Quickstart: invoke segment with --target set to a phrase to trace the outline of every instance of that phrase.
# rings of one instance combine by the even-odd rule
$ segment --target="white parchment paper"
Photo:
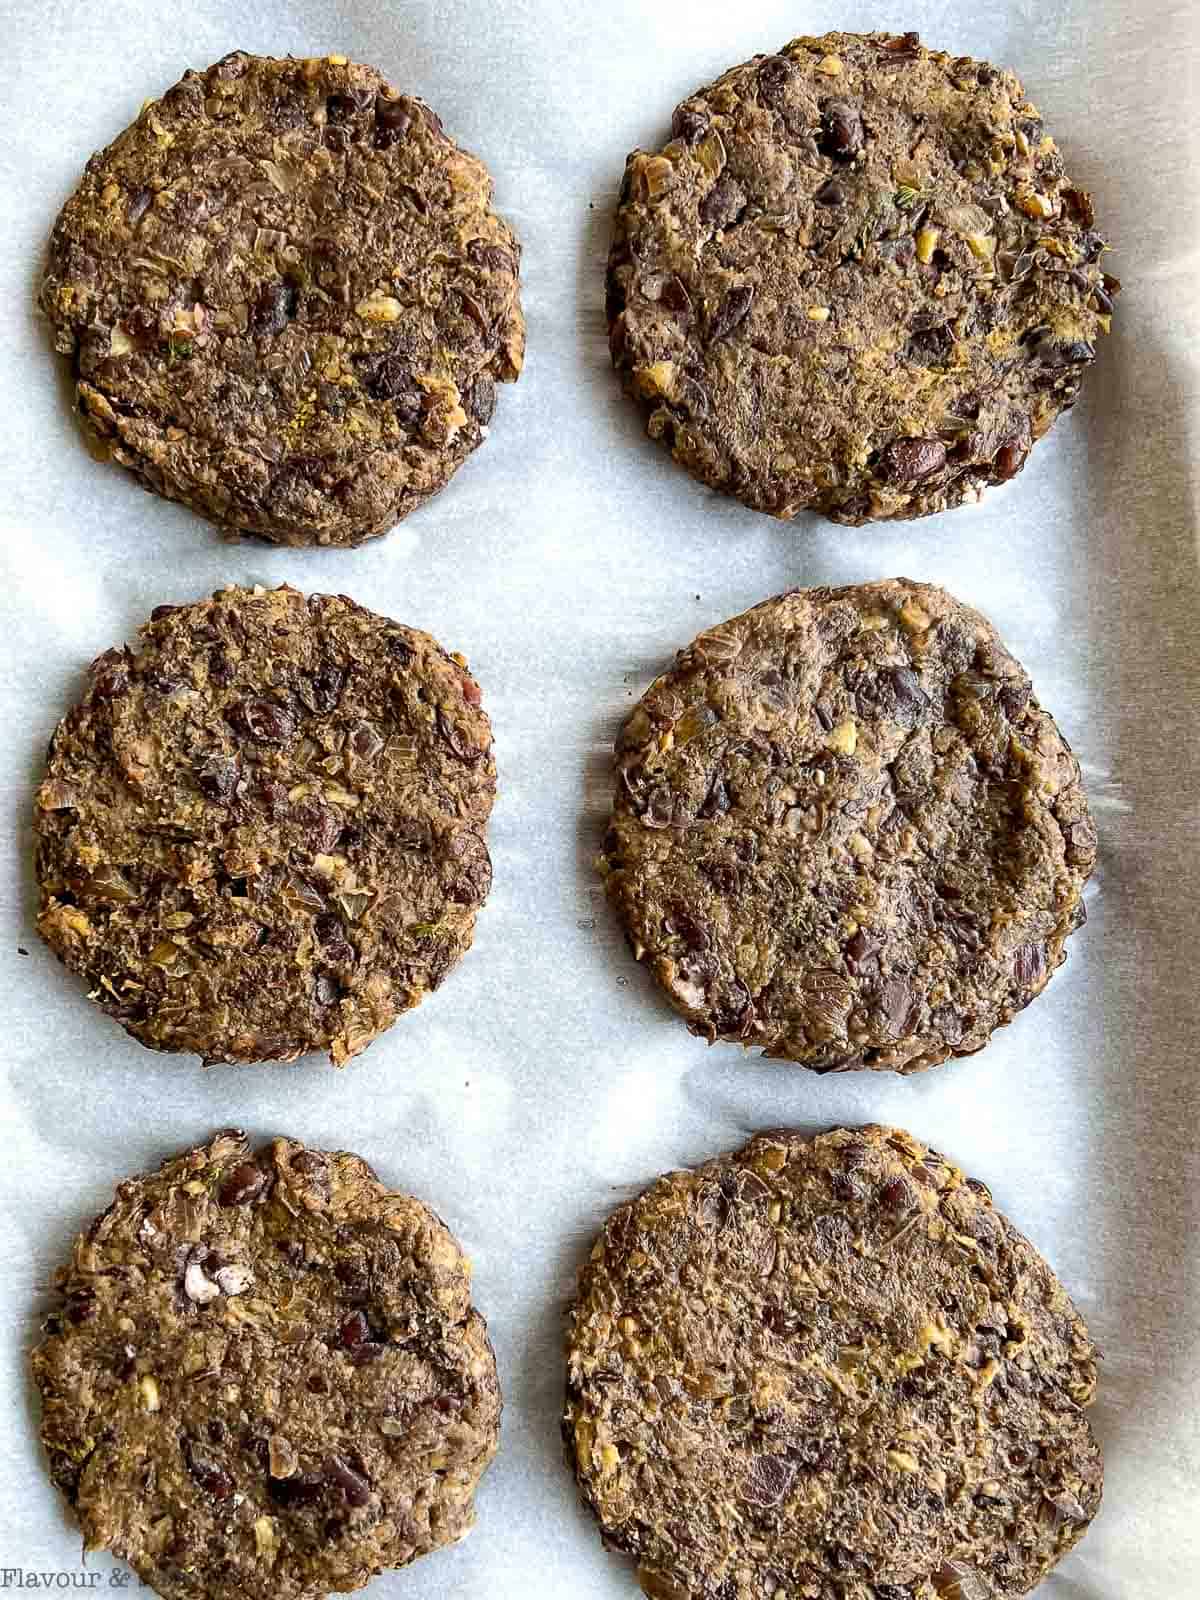
[[[597,7],[530,0],[131,3],[3,0],[0,177],[0,327],[4,408],[0,565],[3,869],[0,1202],[0,1570],[80,1573],[80,1539],[45,1477],[26,1362],[52,1270],[119,1179],[229,1123],[361,1152],[390,1184],[422,1195],[451,1223],[476,1263],[476,1298],[494,1333],[507,1402],[501,1452],[479,1495],[479,1527],[463,1545],[376,1582],[377,1595],[499,1600],[633,1596],[633,1579],[577,1508],[558,1445],[561,1313],[576,1267],[608,1209],[664,1169],[711,1155],[763,1125],[898,1121],[978,1174],[1056,1267],[1107,1354],[1095,1421],[1107,1451],[1106,1502],[1091,1534],[1045,1586],[1050,1600],[1186,1600],[1200,1593],[1198,1259],[1200,963],[1197,448],[1198,83],[1196,14],[1190,0],[1029,0],[968,5],[609,0]],[[827,27],[917,29],[931,44],[1015,66],[1097,206],[1126,293],[1085,395],[1012,485],[949,517],[851,532],[811,519],[786,527],[707,494],[649,444],[607,365],[602,314],[602,260],[626,150],[661,139],[677,99],[751,53]],[[785,587],[901,574],[938,582],[991,614],[1082,757],[1103,846],[1085,928],[1047,993],[977,1057],[910,1080],[867,1074],[822,1079],[689,1037],[627,954],[590,868],[607,810],[607,754],[620,713],[693,634]],[[433,103],[454,136],[489,162],[501,207],[522,234],[530,357],[520,385],[502,391],[492,438],[438,499],[381,542],[347,554],[227,546],[193,514],[155,499],[84,451],[32,300],[45,238],[85,159],[182,73],[239,46],[268,54],[347,52]],[[145,1051],[90,1005],[33,934],[28,813],[45,743],[92,657],[133,632],[155,603],[191,600],[230,580],[342,591],[467,653],[494,721],[501,783],[492,832],[496,883],[471,953],[447,986],[339,1075],[326,1064],[215,1070]]]

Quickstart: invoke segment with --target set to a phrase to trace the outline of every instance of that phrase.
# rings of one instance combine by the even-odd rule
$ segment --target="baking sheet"
[[[1012,5],[635,3],[573,8],[543,0],[238,5],[4,0],[4,135],[0,145],[0,306],[5,414],[2,571],[3,975],[3,1425],[0,1429],[0,1588],[27,1572],[80,1573],[79,1537],[45,1478],[25,1364],[52,1269],[119,1179],[229,1123],[355,1150],[444,1215],[474,1258],[477,1302],[491,1323],[507,1398],[501,1453],[480,1491],[478,1530],[462,1545],[376,1582],[378,1596],[603,1600],[636,1593],[628,1566],[602,1550],[559,1459],[560,1320],[575,1268],[609,1208],[662,1170],[711,1155],[765,1125],[895,1120],[976,1173],[1055,1265],[1107,1355],[1094,1419],[1108,1456],[1105,1504],[1091,1534],[1045,1585],[1049,1600],[1183,1599],[1200,1592],[1197,1266],[1200,989],[1197,973],[1200,579],[1197,545],[1198,23],[1186,0],[1013,0]],[[607,366],[601,265],[626,150],[660,140],[676,100],[749,54],[828,27],[918,29],[931,44],[1015,66],[1096,204],[1127,290],[1084,397],[1013,484],[949,518],[852,532],[810,519],[783,526],[710,496],[649,445]],[[690,1038],[627,954],[590,868],[606,814],[608,749],[621,711],[694,633],[786,587],[900,575],[935,581],[991,614],[1082,757],[1103,847],[1084,929],[1047,994],[974,1059],[909,1080],[867,1074],[822,1079]],[[442,496],[381,542],[347,554],[223,545],[208,526],[86,455],[31,305],[44,240],[85,159],[176,78],[236,47],[276,54],[350,53],[432,102],[453,135],[491,165],[500,205],[522,234],[530,352],[523,381],[502,393],[492,437]],[[212,1069],[146,1052],[90,1006],[33,934],[28,813],[46,739],[97,652],[131,634],[157,602],[191,600],[230,580],[342,591],[467,653],[494,721],[501,787],[491,834],[496,881],[471,954],[447,986],[339,1075],[318,1058],[290,1068]]]

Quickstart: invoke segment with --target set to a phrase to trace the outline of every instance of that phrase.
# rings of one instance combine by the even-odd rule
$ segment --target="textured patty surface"
[[[647,409],[649,432],[701,481],[782,518],[810,508],[845,523],[918,516],[977,500],[985,486],[1014,477],[1034,443],[1075,397],[1120,285],[1097,265],[1104,247],[1087,193],[1071,185],[1054,142],[1013,74],[922,47],[915,36],[833,34],[802,38],[734,69],[678,106],[666,147],[629,156],[609,262],[608,309],[613,359],[626,385]]]
[[[76,1511],[88,1549],[110,1548],[167,1600],[305,1600],[352,1588],[461,1537],[473,1523],[473,1490],[496,1449],[501,1404],[495,1364],[484,1322],[471,1306],[468,1264],[446,1227],[421,1202],[387,1190],[358,1156],[312,1150],[282,1137],[256,1153],[233,1129],[119,1186],[114,1203],[78,1240],[57,1284],[62,1300],[32,1358],[52,1476]]]
[[[599,864],[632,946],[696,1034],[745,1044],[825,1072],[865,1067],[911,1072],[978,1049],[1041,989],[1064,958],[1065,938],[1085,918],[1081,892],[1095,861],[1096,840],[1074,755],[987,620],[938,588],[898,579],[858,587],[791,591],[704,633],[650,689],[628,717],[617,744],[614,814]]]
[[[988,1190],[904,1132],[871,1126],[817,1137],[775,1131],[694,1170],[670,1173],[609,1219],[582,1272],[570,1322],[564,1439],[583,1494],[611,1545],[634,1556],[645,1593],[657,1600],[1000,1600],[1027,1592],[1080,1538],[1100,1504],[1103,1462],[1084,1412],[1095,1391],[1096,1354],[1084,1325],[1041,1255],[993,1208]]]
[[[61,352],[71,357],[80,411],[116,459],[155,491],[186,503],[233,535],[248,533],[286,544],[354,545],[383,532],[442,487],[481,441],[493,414],[496,382],[516,379],[524,356],[518,280],[519,244],[491,207],[491,180],[482,163],[456,146],[426,105],[391,88],[374,70],[339,58],[273,60],[235,52],[202,73],[189,72],[90,163],[55,225],[40,299]]]
[[[113,648],[92,664],[84,697],[56,729],[35,807],[41,934],[68,967],[85,977],[95,1000],[142,1043],[157,1049],[195,1052],[211,1061],[285,1060],[322,1048],[341,1066],[440,982],[472,942],[475,917],[492,883],[485,833],[496,787],[490,728],[475,680],[427,634],[370,613],[342,596],[304,595],[285,587],[271,591],[229,588],[196,605],[158,607],[134,650]]]

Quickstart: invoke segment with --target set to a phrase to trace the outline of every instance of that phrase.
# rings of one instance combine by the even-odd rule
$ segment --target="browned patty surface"
[[[354,545],[383,532],[443,486],[487,433],[498,383],[518,376],[525,342],[518,283],[519,243],[491,207],[491,179],[481,162],[455,145],[427,105],[394,89],[374,70],[339,57],[275,60],[234,52],[202,73],[189,72],[90,163],[55,225],[40,299],[60,352],[71,357],[81,414],[116,459],[153,490],[189,505],[232,535],[251,534],[285,544]]]
[[[1055,144],[1013,73],[921,46],[916,36],[833,34],[795,39],[775,55],[755,57],[691,96],[675,110],[669,143],[658,153],[635,151],[628,160],[608,267],[608,312],[614,365],[647,412],[649,429],[695,477],[755,508],[787,519],[808,508],[845,523],[920,516],[978,500],[985,487],[1018,474],[1033,443],[1074,400],[1100,334],[1107,332],[1118,281],[1102,271],[1091,198],[1068,179]]]
[[[35,805],[41,934],[67,966],[87,979],[93,998],[137,1039],[155,1049],[196,1052],[209,1061],[289,1060],[319,1048],[341,1066],[438,985],[472,942],[475,919],[492,883],[485,829],[496,789],[490,726],[463,658],[449,656],[429,635],[373,614],[343,596],[304,595],[286,586],[275,590],[228,588],[195,605],[158,607],[134,649],[110,649],[91,666],[84,698],[58,726]]]
[[[51,1473],[78,1516],[87,1549],[111,1549],[167,1600],[307,1600],[353,1588],[461,1537],[472,1525],[475,1486],[496,1450],[501,1402],[495,1362],[483,1320],[470,1304],[469,1266],[447,1228],[421,1202],[387,1190],[354,1154],[314,1150],[282,1137],[255,1153],[236,1129],[119,1185],[113,1204],[80,1236],[56,1283],[62,1300],[32,1358]]]
[[[582,1493],[610,1545],[634,1557],[645,1594],[659,1600],[1002,1600],[1027,1592],[1079,1540],[1100,1504],[1103,1461],[1084,1412],[1094,1396],[1097,1353],[1077,1312],[1041,1255],[993,1208],[988,1190],[903,1131],[869,1126],[811,1137],[784,1131],[762,1134],[736,1153],[666,1176],[611,1216],[583,1268],[570,1322],[564,1438]]]
[[[701,634],[633,708],[618,739],[613,819],[599,865],[632,945],[694,1033],[752,1046],[823,1072],[865,1067],[910,1072],[977,1050],[1039,992],[1064,958],[1065,938],[1084,919],[1083,888],[1095,862],[1096,839],[1074,755],[986,618],[938,588],[900,579],[855,587],[793,590]]]

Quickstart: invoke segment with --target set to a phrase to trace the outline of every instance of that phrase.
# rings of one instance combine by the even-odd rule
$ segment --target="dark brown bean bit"
[[[223,1179],[217,1193],[218,1204],[223,1207],[231,1207],[249,1204],[261,1194],[267,1183],[267,1174],[255,1161],[246,1161],[231,1170]]]
[[[894,263],[900,270],[905,270],[912,265],[915,259],[915,242],[910,235],[906,234],[897,240],[880,240],[876,248],[882,259]]]
[[[716,775],[713,779],[706,796],[699,809],[699,816],[705,820],[710,820],[716,816],[725,814],[730,808],[731,801],[727,787],[720,775]]]
[[[365,1305],[370,1297],[370,1281],[367,1266],[352,1257],[338,1262],[334,1270],[342,1294],[351,1304]]]
[[[954,348],[955,341],[953,333],[948,326],[943,324],[930,327],[917,329],[911,334],[906,349],[907,358],[923,366],[936,366],[944,364]]]
[[[340,702],[347,674],[345,668],[338,663],[326,661],[319,669],[312,681],[312,702],[315,710],[323,714],[328,714],[334,711]]]
[[[419,422],[422,414],[424,393],[414,378],[408,364],[398,356],[388,356],[363,366],[364,384],[372,398],[391,402],[397,419],[405,428],[410,428]]]
[[[487,314],[474,296],[460,290],[458,298],[464,312],[485,337],[490,333],[491,325]]]
[[[960,1043],[964,1033],[963,1021],[960,1015],[949,1005],[936,1008],[931,1015],[931,1023],[948,1046],[953,1047]]]
[[[754,298],[754,287],[750,285],[739,285],[729,290],[719,305],[711,321],[709,333],[710,342],[715,342],[728,336],[748,315]]]
[[[882,1019],[887,1030],[893,1037],[903,1037],[914,1026],[919,1009],[919,1002],[910,985],[901,979],[894,978],[887,981],[880,990],[878,1003]]]
[[[845,946],[845,956],[848,969],[853,975],[858,976],[878,971],[878,953],[879,947],[860,927]]]
[[[353,1352],[368,1344],[373,1342],[370,1326],[364,1310],[358,1309],[351,1313],[342,1323],[339,1333],[340,1340],[344,1349]]]
[[[728,897],[735,895],[740,891],[741,879],[738,867],[732,863],[720,861],[701,862],[701,870],[712,885],[716,895]]]
[[[929,705],[929,698],[921,687],[918,675],[910,668],[894,667],[888,673],[892,702],[892,717],[903,724],[911,726]]]
[[[710,941],[707,929],[689,913],[686,907],[678,902],[671,906],[665,925],[668,932],[677,936],[689,951],[702,951],[707,949]]]
[[[892,441],[881,453],[878,467],[879,473],[886,481],[901,486],[919,483],[943,469],[946,462],[946,447],[940,439],[927,437],[902,437]]]
[[[870,1156],[870,1147],[860,1140],[854,1140],[841,1147],[840,1158],[843,1170],[849,1173],[856,1172],[868,1163]]]
[[[1029,452],[1029,445],[1026,441],[1014,438],[1007,441],[999,448],[993,461],[993,474],[1000,480],[1007,481],[1016,476],[1023,468]]]
[[[738,183],[727,174],[721,174],[701,201],[699,207],[700,218],[707,225],[716,229],[727,228],[736,221],[745,207],[746,199],[744,192]]]
[[[104,701],[112,699],[124,692],[130,681],[127,651],[115,647],[105,652],[94,661],[89,668],[90,688],[91,695],[94,700]]]
[[[347,940],[344,927],[340,918],[332,913],[325,913],[315,918],[314,931],[330,962],[342,967],[353,965],[355,957],[354,950]]]
[[[752,1504],[767,1506],[778,1504],[785,1496],[793,1483],[798,1469],[798,1464],[782,1456],[762,1454],[752,1457],[742,1491],[743,1499]]]
[[[226,720],[238,731],[261,743],[279,745],[287,744],[294,736],[296,729],[294,718],[287,709],[265,698],[253,698],[232,704],[225,711]]]
[[[228,656],[225,646],[221,643],[216,643],[209,652],[208,672],[210,680],[219,687],[228,687],[233,681],[236,674]]]
[[[496,393],[494,381],[486,374],[479,374],[471,383],[465,394],[466,409],[482,427],[490,423],[494,414],[496,402]]]
[[[1068,215],[1086,229],[1091,229],[1095,222],[1094,206],[1090,195],[1085,191],[1074,188],[1065,188],[1059,192]]]
[[[769,105],[778,106],[785,97],[789,85],[796,74],[795,66],[785,57],[776,55],[766,58],[759,67],[757,74],[757,91],[759,99]]]
[[[710,124],[708,115],[688,106],[678,106],[673,115],[671,129],[673,138],[683,140],[688,146],[694,146],[703,138]]]
[[[282,1479],[268,1477],[266,1486],[268,1495],[278,1505],[286,1508],[296,1506],[302,1507],[311,1505],[318,1501],[326,1491],[326,1481],[321,1475],[309,1473]],[[315,1393],[325,1393],[324,1389],[312,1389],[311,1379],[309,1388]]]
[[[1111,315],[1114,310],[1114,301],[1101,285],[1093,283],[1090,287],[1090,293],[1095,302],[1096,309],[1103,314]]]
[[[813,197],[816,204],[826,207],[837,207],[845,204],[849,196],[846,186],[842,183],[835,179],[830,179],[819,187]]]
[[[862,1189],[849,1175],[843,1172],[834,1172],[829,1175],[830,1186],[835,1197],[844,1204],[851,1203],[862,1198]]]
[[[1014,957],[1014,973],[1018,983],[1025,987],[1029,987],[1039,982],[1046,972],[1046,953],[1044,944],[1029,942],[1017,947]]]
[[[336,124],[351,121],[358,111],[364,108],[354,96],[335,93],[326,98],[326,116],[328,122]]]
[[[839,161],[850,161],[863,149],[865,141],[862,119],[857,107],[845,101],[831,101],[824,107],[822,115],[822,132],[818,142],[821,152],[830,158]]]
[[[65,1313],[69,1321],[76,1326],[95,1319],[98,1310],[95,1292],[89,1289],[82,1289],[72,1293],[66,1302]]]
[[[448,898],[455,903],[468,904],[485,895],[490,889],[492,878],[492,870],[490,858],[485,848],[476,858],[468,863],[455,883],[451,885],[448,891]]]
[[[234,1481],[226,1471],[208,1455],[196,1449],[192,1441],[185,1438],[181,1446],[188,1471],[198,1485],[216,1498],[224,1500],[232,1497],[234,1493]]]
[[[659,297],[660,303],[680,316],[692,315],[692,302],[686,286],[677,275],[672,274],[664,281]]]
[[[331,851],[339,840],[344,824],[344,814],[331,806],[324,806],[312,796],[306,796],[290,808],[292,818],[309,843],[313,854]],[[285,811],[286,807],[286,791],[284,791]]]
[[[153,193],[149,188],[140,187],[131,193],[127,208],[127,222],[131,227],[136,226],[149,209],[153,201]]]
[[[338,1456],[331,1456],[326,1465],[325,1472],[327,1480],[342,1491],[348,1505],[355,1507],[365,1506],[370,1501],[371,1487],[367,1479],[351,1467],[345,1460]]]
[[[1050,328],[1038,328],[1025,337],[1033,358],[1049,369],[1057,369],[1075,365],[1087,365],[1095,359],[1095,348],[1090,342],[1082,340],[1069,341],[1057,339]]]
[[[911,1209],[916,1202],[916,1193],[908,1178],[902,1175],[895,1175],[884,1184],[879,1195],[880,1203],[887,1209],[898,1212]]]
[[[255,303],[251,318],[251,332],[258,337],[273,337],[283,332],[297,313],[299,302],[299,292],[295,285],[281,281],[263,286]]]
[[[512,273],[515,269],[511,254],[501,246],[479,238],[469,241],[467,248],[467,255],[472,264],[490,271]]]
[[[319,973],[314,980],[313,991],[314,1003],[323,1009],[335,1003],[342,996],[342,986],[334,975],[327,973]]]
[[[215,753],[202,760],[194,770],[195,781],[201,793],[208,799],[220,804],[228,804],[233,797],[239,777],[239,765],[236,757]]]
[[[1013,679],[1001,685],[997,698],[1006,716],[1011,720],[1015,720],[1028,704],[1032,694],[1031,684],[1027,680]]]
[[[377,149],[387,149],[407,138],[411,126],[411,103],[404,97],[392,97],[381,94],[376,97],[374,112],[374,144]]]

